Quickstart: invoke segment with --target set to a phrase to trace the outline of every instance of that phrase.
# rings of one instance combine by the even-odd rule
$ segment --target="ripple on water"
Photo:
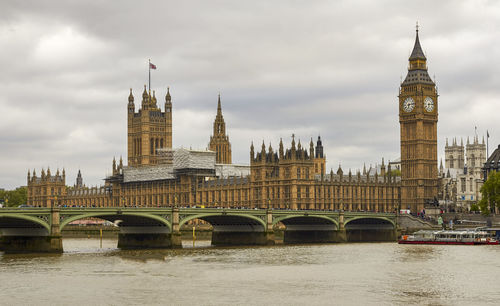
[[[285,305],[310,304],[396,304],[461,305],[496,304],[500,298],[497,277],[500,271],[499,247],[404,246],[393,243],[369,243],[256,247],[227,247],[222,248],[210,247],[209,243],[197,241],[195,245],[203,247],[173,250],[120,250],[116,248],[116,240],[103,240],[103,249],[99,248],[99,241],[94,239],[66,239],[64,245],[66,252],[61,255],[0,255],[0,282],[2,286],[2,304],[29,304],[64,305],[68,301],[76,305],[93,304],[200,304],[204,305],[245,304],[279,304]]]

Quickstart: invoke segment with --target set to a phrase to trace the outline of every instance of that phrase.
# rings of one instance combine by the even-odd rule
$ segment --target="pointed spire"
[[[366,166],[364,162],[363,169],[363,175],[366,175],[367,171],[366,170]]]
[[[254,157],[254,145],[252,140],[250,148],[250,160],[253,161]]]
[[[155,106],[157,102],[157,100],[155,96],[155,90],[153,90],[153,93],[152,102]]]
[[[62,171],[62,177],[65,178],[66,173],[65,172],[65,168],[63,168]]]
[[[56,174],[56,176],[60,176],[60,172],[58,167],[57,169]]]
[[[312,137],[311,136],[310,145],[310,159],[313,159],[314,157],[314,145]]]
[[[450,146],[449,145],[448,142],[448,138],[446,138],[446,147]]]
[[[34,168],[33,173],[33,177],[36,177],[36,170]]]
[[[418,24],[417,22],[416,35],[415,42],[413,50],[409,58],[409,60],[415,60],[419,59],[422,60],[426,60],[426,58],[423,51],[422,50],[419,39],[419,33]]]
[[[217,111],[217,115],[220,115],[218,114],[222,115],[221,103],[220,92],[218,95],[218,102]]]
[[[485,139],[483,134],[482,141],[483,146],[485,143]]]
[[[273,152],[272,146],[270,141],[270,143],[268,147],[268,152],[271,153]]]
[[[284,148],[282,138],[280,138],[279,149],[279,157],[281,160],[284,156]]]
[[[297,147],[298,150],[301,150],[302,148],[301,142],[300,139],[299,139]]]
[[[463,139],[461,136],[460,146],[464,147],[463,146]]]
[[[341,165],[339,162],[339,166],[337,171],[337,175],[343,176],[341,175],[343,175],[343,171],[341,167]]]
[[[29,182],[31,175],[30,174],[30,170],[28,168],[27,178]]]
[[[50,177],[51,175],[50,167],[48,167],[47,172],[47,177]]]
[[[295,143],[295,136],[296,135],[292,134],[292,141],[291,146],[292,144],[291,150],[294,151],[296,150]]]
[[[120,157],[119,164],[119,168],[122,169],[123,167],[123,160],[121,155]]]
[[[130,93],[128,98],[129,104],[133,104],[134,102],[134,97],[132,92],[132,88],[130,88]]]
[[[169,87],[167,87],[167,92],[165,98],[165,102],[167,103],[171,103],[171,96],[169,91]]]
[[[467,145],[469,145],[470,144],[469,137],[468,135],[467,137]]]
[[[148,94],[147,90],[146,85],[144,85],[144,89],[143,94],[142,96],[144,101],[148,100]]]

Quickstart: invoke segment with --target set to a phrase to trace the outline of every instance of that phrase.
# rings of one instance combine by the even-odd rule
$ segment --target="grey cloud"
[[[421,43],[427,55],[430,75],[436,74],[440,93],[438,134],[441,154],[446,137],[473,135],[475,125],[481,135],[490,130],[490,147],[495,147],[500,138],[495,136],[496,118],[491,109],[498,109],[499,53],[500,5],[490,1],[430,1],[411,2],[385,1],[166,1],[104,3],[100,1],[13,1],[0,4],[0,106],[4,117],[0,121],[0,187],[12,188],[24,184],[27,168],[66,167],[69,185],[80,167],[88,184],[99,184],[109,170],[113,156],[126,156],[126,106],[129,87],[133,88],[136,106],[140,104],[143,83],[147,83],[147,58],[159,67],[152,74],[152,84],[162,107],[167,86],[171,87],[174,109],[174,146],[206,148],[216,110],[217,94],[221,90],[223,107],[235,162],[247,163],[251,140],[260,146],[262,140],[276,148],[281,136],[288,146],[293,132],[305,143],[320,134],[324,142],[329,167],[357,168],[399,156],[398,79],[406,74],[407,58],[413,46],[415,20],[421,23]]]

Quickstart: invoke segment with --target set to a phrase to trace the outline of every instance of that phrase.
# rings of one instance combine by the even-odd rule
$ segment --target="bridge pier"
[[[368,230],[358,229],[349,229],[346,234],[347,238],[347,241],[352,242],[380,242],[384,241],[388,242],[397,240],[397,232],[393,229],[372,229]]]
[[[181,234],[179,224],[179,211],[177,207],[172,210],[172,231],[166,226],[120,226],[120,232],[118,236],[118,248],[123,249],[157,249],[180,248],[182,247]]]
[[[50,232],[45,228],[7,228],[1,229],[0,246],[0,250],[6,253],[62,253],[63,251],[62,238],[60,230],[59,217],[59,208],[52,208],[50,217],[51,221],[51,228]]]
[[[314,243],[330,243],[339,242],[338,231],[330,230],[285,230],[284,235],[283,244],[291,244]]]
[[[0,250],[6,253],[63,253],[62,240],[61,236],[3,236],[0,240]]]
[[[214,230],[212,234],[212,245],[219,246],[225,246],[248,245],[263,245],[274,244],[274,239],[271,243],[271,238],[268,236],[268,232],[241,231],[233,231],[235,230],[227,231],[216,231]]]

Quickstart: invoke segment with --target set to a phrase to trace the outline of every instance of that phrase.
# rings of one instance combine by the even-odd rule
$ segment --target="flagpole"
[[[150,74],[151,67],[150,58],[148,61],[148,66],[149,80],[148,79],[149,83],[148,81],[149,87],[149,93],[152,91],[150,90],[151,84],[151,72]]]
[[[488,160],[489,156],[489,133],[487,129],[487,153],[486,160]]]

